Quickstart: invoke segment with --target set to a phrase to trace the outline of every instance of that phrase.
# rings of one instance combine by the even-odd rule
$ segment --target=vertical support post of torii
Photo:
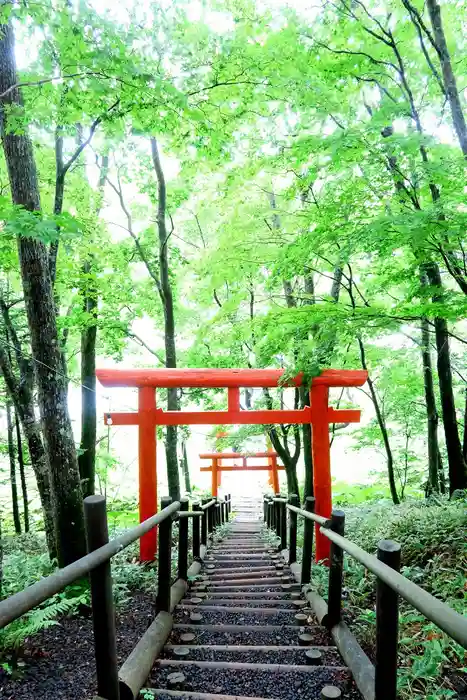
[[[327,518],[331,517],[332,505],[331,476],[330,467],[330,452],[328,406],[329,388],[322,385],[312,386],[310,395],[312,416],[312,448],[315,506],[315,512]],[[316,542],[315,557],[316,561],[329,560],[330,548],[330,541],[319,532],[319,525],[316,525]]]
[[[139,517],[141,522],[154,515],[157,511],[157,483],[156,460],[156,428],[154,422],[154,414],[156,407],[156,391],[154,387],[140,387],[138,391],[138,403],[139,421],[138,425],[139,459]],[[153,561],[157,550],[157,528],[154,528],[140,539],[140,561]]]
[[[218,459],[214,458],[212,460],[212,476],[211,497],[216,498],[218,494]]]

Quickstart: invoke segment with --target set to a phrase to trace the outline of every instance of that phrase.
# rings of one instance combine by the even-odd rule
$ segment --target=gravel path
[[[277,625],[281,625],[285,624],[290,625],[294,623],[294,619],[295,611],[277,612],[267,616],[259,613],[239,612],[224,612],[203,610],[197,608],[196,612],[200,612],[202,616],[201,624],[231,625],[235,624],[256,625],[262,625],[266,624]],[[178,608],[174,614],[174,622],[179,623],[189,623],[189,619],[191,610]]]
[[[185,599],[182,601],[183,605],[189,605],[194,608],[198,607],[202,609],[205,605],[221,605],[225,607],[278,607],[280,608],[284,607],[294,611],[295,612],[303,611],[298,609],[297,610],[293,600],[269,599],[265,598],[252,600],[244,599],[229,600],[227,593],[225,599],[217,599],[209,597],[203,598],[203,603],[196,604],[192,603],[190,598]],[[196,598],[198,596],[192,596]]]
[[[0,700],[88,700],[96,693],[93,629],[90,617],[77,616],[62,619],[59,625],[55,625],[35,636],[25,646],[25,665],[16,677],[9,676],[0,668]],[[154,602],[152,597],[144,593],[135,593],[127,604],[117,613],[117,651],[120,664],[127,657],[154,618]]]
[[[337,686],[346,700],[361,700],[353,684],[351,676],[326,629],[318,625],[314,613],[306,606],[304,598],[299,594],[302,605],[297,605],[295,599],[300,588],[296,583],[287,564],[277,571],[275,564],[283,559],[263,552],[257,562],[258,553],[253,552],[253,562],[242,556],[248,549],[228,535],[223,544],[216,548],[216,554],[226,553],[227,547],[233,546],[226,559],[206,557],[203,571],[205,580],[195,585],[174,612],[174,626],[167,645],[153,668],[147,685],[158,689],[160,699],[166,697],[163,690],[167,687],[194,693],[205,693],[254,699],[259,697],[274,700],[319,700],[324,685]],[[257,522],[233,522],[230,533],[238,532],[241,540],[255,541],[262,526]],[[320,646],[320,665],[312,666],[307,664],[306,651]],[[296,613],[305,613],[306,626],[296,625]],[[307,633],[309,646],[300,646],[300,637]],[[190,620],[190,615],[201,616],[198,624]],[[186,656],[176,656],[181,647],[185,647]],[[274,647],[269,649],[253,648],[262,646]],[[190,598],[199,598],[194,604]]]
[[[185,626],[174,629],[171,636],[168,641],[171,644],[181,644],[180,635],[188,631],[193,632],[196,636],[196,643],[212,645],[213,644],[219,644],[224,645],[228,644],[253,645],[298,645],[298,637],[302,632],[313,633],[314,643],[318,645],[327,645],[332,644],[332,639],[329,634],[324,628],[318,627],[309,627],[305,628],[295,627],[283,627],[273,631],[240,631],[236,632],[222,631],[222,627],[215,631],[207,630],[193,626]]]
[[[185,689],[200,692],[220,693],[232,695],[255,696],[274,698],[281,700],[296,700],[300,698],[307,700],[319,700],[320,689],[325,685],[337,685],[342,691],[350,689],[350,676],[348,672],[337,671],[327,668],[317,668],[310,672],[299,673],[295,672],[286,673],[282,672],[258,670],[215,669],[201,668],[193,666],[181,667],[177,665],[160,668],[156,663],[150,677],[149,687],[166,687],[167,677],[170,673],[182,671],[186,678]]]
[[[210,586],[208,581],[208,591],[215,592],[224,593],[225,591],[230,589],[229,593],[230,592],[244,593],[243,592],[259,593],[266,596],[268,592],[284,592],[280,584],[276,585],[262,585],[254,586],[248,585],[244,587],[242,586],[229,586],[227,583],[225,586],[219,587]],[[193,589],[194,593],[198,588],[196,585]]]
[[[244,662],[253,663],[286,664],[306,665],[306,655],[307,648],[303,647],[298,647],[285,650],[269,650],[227,651],[210,649],[205,647],[206,642],[203,639],[203,645],[189,648],[189,655],[185,658],[194,660],[211,661]],[[322,665],[327,665],[342,666],[343,662],[337,650],[333,649],[321,649],[322,659]],[[177,658],[171,648],[164,651],[163,658]]]

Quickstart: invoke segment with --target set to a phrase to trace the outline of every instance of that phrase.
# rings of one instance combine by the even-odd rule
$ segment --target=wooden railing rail
[[[344,537],[345,513],[335,509],[329,519],[314,512],[315,498],[306,497],[305,508],[298,507],[298,495],[290,495],[288,504],[277,493],[274,498],[264,496],[263,513],[265,524],[274,531],[281,540],[280,547],[302,585],[310,583],[314,526],[319,527],[319,531],[331,541],[328,582],[328,604],[316,593],[312,591],[306,595],[317,613],[319,621],[331,630],[336,641],[342,640],[347,649],[340,650],[353,672],[358,686],[366,700],[396,700],[397,692],[398,609],[400,596],[458,643],[467,649],[467,617],[463,616],[399,573],[401,557],[401,546],[392,540],[380,540],[376,557]],[[345,552],[376,576],[376,655],[374,668],[342,621],[343,556]],[[304,518],[304,532],[301,569],[299,573],[296,562],[297,516]],[[286,517],[287,510],[289,514],[288,541],[287,536]]]
[[[190,519],[192,524],[192,557],[194,563],[199,561],[201,553],[201,543],[206,546],[209,533],[222,523],[227,521],[231,510],[231,499],[229,494],[219,503],[217,499],[207,499],[203,506],[193,502],[193,511],[188,511],[189,503],[187,497],[173,503],[170,497],[162,498],[160,512],[109,542],[105,497],[97,495],[84,499],[84,511],[88,554],[75,562],[0,602],[0,629],[17,619],[82,577],[89,574],[90,581],[98,696],[107,700],[124,700],[145,678],[143,668],[149,672],[153,660],[147,651],[148,643],[142,643],[144,637],[154,635],[154,629],[160,628],[159,636],[169,635],[172,624],[170,612],[185,592],[190,571],[188,567],[188,530]],[[137,540],[158,525],[158,587],[156,599],[157,618],[122,667],[119,680],[116,645],[115,618],[110,561],[112,557]],[[178,520],[179,531],[178,544],[178,580],[171,586],[172,522]]]

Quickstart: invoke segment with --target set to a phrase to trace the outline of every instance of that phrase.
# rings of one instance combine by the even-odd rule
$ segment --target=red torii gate
[[[223,471],[233,472],[250,471],[262,471],[267,470],[269,473],[269,482],[275,494],[279,492],[278,470],[284,470],[284,466],[277,463],[277,453],[272,450],[266,452],[250,453],[223,452],[205,453],[199,455],[200,459],[207,459],[211,460],[211,465],[200,469],[201,472],[211,472],[212,476],[211,487],[211,493],[213,497],[217,497],[218,493],[218,488],[221,484],[219,479]],[[268,462],[266,465],[248,464],[249,458],[267,458]],[[220,462],[225,459],[233,460],[241,459],[242,465],[224,465]]]
[[[104,387],[138,387],[138,413],[112,413],[105,416],[105,424],[120,425],[137,425],[139,432],[139,509],[141,522],[157,512],[156,429],[157,425],[240,425],[284,423],[312,424],[312,446],[314,469],[314,493],[316,501],[316,512],[326,517],[330,516],[332,507],[331,492],[329,423],[360,422],[360,411],[351,409],[338,410],[328,406],[329,387],[361,387],[367,379],[367,372],[362,370],[325,370],[318,376],[313,378],[310,390],[310,406],[302,409],[286,410],[240,410],[240,388],[272,388],[280,385],[300,387],[304,381],[302,375],[283,381],[284,371],[279,369],[103,369],[96,371],[96,376]],[[228,411],[165,411],[156,407],[156,388],[228,388]],[[155,529],[141,537],[140,556],[142,561],[153,561],[156,551],[157,535]],[[317,529],[316,544],[316,560],[325,559],[329,557],[329,540],[321,535]]]

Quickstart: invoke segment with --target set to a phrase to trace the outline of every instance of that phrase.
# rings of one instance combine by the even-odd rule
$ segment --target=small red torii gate
[[[200,472],[211,472],[212,478],[211,485],[211,493],[213,497],[217,497],[220,484],[220,476],[223,471],[233,472],[250,471],[262,471],[267,470],[269,474],[269,482],[275,494],[279,492],[278,470],[284,470],[284,466],[277,463],[277,453],[272,450],[266,452],[250,453],[224,452],[204,453],[199,455],[200,459],[211,460],[211,465],[207,467],[201,467]],[[256,464],[248,465],[248,458],[267,458],[268,463],[259,465]],[[226,459],[241,459],[242,465],[223,465],[221,461]]]
[[[310,406],[301,409],[285,410],[240,410],[240,388],[272,388],[280,386],[298,387],[303,384],[302,374],[284,381],[284,370],[275,369],[102,369],[95,372],[101,384],[106,387],[138,387],[138,412],[105,414],[106,425],[137,425],[139,432],[139,506],[140,522],[157,513],[156,427],[171,425],[240,425],[284,423],[301,424],[308,423],[312,424],[312,447],[314,470],[314,494],[316,501],[316,512],[326,517],[330,516],[332,507],[330,461],[329,423],[360,422],[360,411],[352,409],[338,410],[328,406],[329,388],[362,386],[367,378],[367,372],[362,370],[325,370],[312,380],[310,391]],[[156,388],[228,388],[228,411],[166,411],[156,407]],[[155,528],[140,539],[140,556],[142,561],[153,561],[156,552],[157,534]],[[327,559],[329,555],[329,540],[316,531],[316,560]]]

